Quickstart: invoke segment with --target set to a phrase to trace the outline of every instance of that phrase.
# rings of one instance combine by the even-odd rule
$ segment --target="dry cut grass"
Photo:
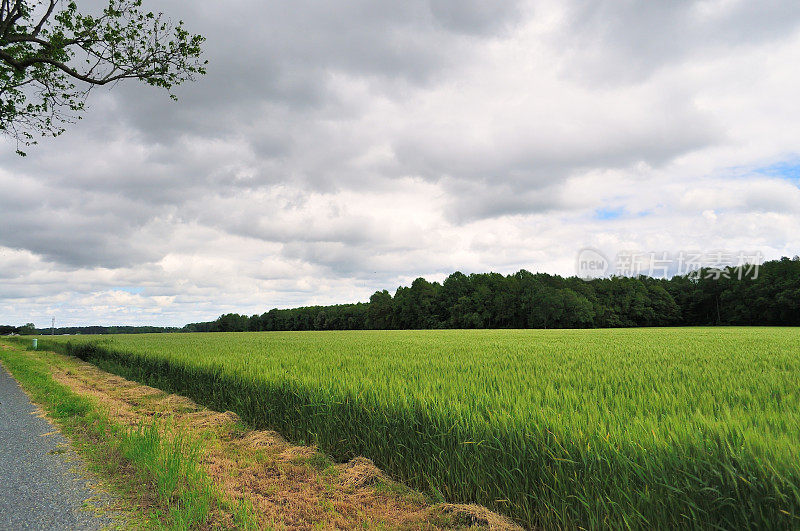
[[[345,463],[334,463],[314,447],[292,445],[275,431],[248,429],[234,412],[216,412],[200,406],[189,399],[113,375],[85,362],[61,356],[65,363],[53,369],[54,379],[82,396],[89,396],[106,408],[113,419],[132,428],[151,419],[163,419],[162,425],[202,438],[200,465],[227,497],[251,512],[250,516],[263,528],[288,529],[341,529],[372,528],[421,530],[471,528],[502,530],[520,528],[508,519],[477,505],[432,504],[422,495],[390,479],[367,458],[357,457]]]

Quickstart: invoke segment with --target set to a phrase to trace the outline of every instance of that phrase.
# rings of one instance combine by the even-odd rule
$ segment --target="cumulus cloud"
[[[0,321],[47,323],[53,314],[61,324],[118,323],[181,324],[231,311],[254,313],[277,307],[365,300],[375,289],[391,289],[420,275],[441,280],[449,272],[536,270],[572,275],[576,251],[590,245],[613,255],[619,249],[674,251],[690,249],[761,250],[768,257],[798,254],[800,221],[798,181],[782,177],[797,166],[800,132],[800,74],[800,7],[789,1],[750,2],[713,0],[661,3],[414,0],[390,3],[235,0],[224,5],[170,0],[155,6],[208,37],[209,75],[178,90],[179,104],[147,86],[128,84],[93,92],[86,118],[58,139],[45,140],[21,160],[9,144],[0,157]]]

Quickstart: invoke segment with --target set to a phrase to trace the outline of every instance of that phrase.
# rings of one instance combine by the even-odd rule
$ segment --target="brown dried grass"
[[[474,505],[428,504],[422,496],[407,489],[389,488],[393,482],[367,458],[359,457],[343,464],[330,464],[314,447],[291,445],[275,431],[241,431],[240,419],[235,413],[211,411],[182,396],[175,395],[110,374],[90,364],[69,358],[68,368],[54,368],[54,378],[80,394],[90,396],[106,407],[111,417],[128,426],[135,426],[153,416],[168,418],[175,427],[188,430],[206,439],[201,465],[230,501],[245,501],[250,504],[262,528],[287,529],[347,529],[380,527],[392,529],[423,530],[448,528],[519,529],[513,522],[482,507]]]

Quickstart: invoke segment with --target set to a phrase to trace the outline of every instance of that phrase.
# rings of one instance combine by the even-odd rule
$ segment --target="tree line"
[[[800,258],[767,261],[758,268],[745,266],[720,269],[704,269],[669,279],[619,276],[589,280],[522,270],[509,276],[496,273],[469,274],[453,273],[441,283],[418,278],[408,287],[399,287],[393,295],[385,290],[375,292],[367,303],[359,303],[271,310],[260,315],[224,314],[214,321],[186,325],[182,330],[191,332],[339,330],[378,329],[495,328],[599,328],[657,326],[721,325],[800,325]]]
[[[78,327],[56,328],[55,334],[102,334],[125,333],[339,330],[382,329],[493,328],[603,328],[652,326],[727,325],[800,325],[800,258],[767,261],[758,268],[703,269],[669,279],[619,276],[589,280],[522,270],[513,274],[484,273],[466,275],[456,271],[441,283],[418,278],[408,287],[401,286],[392,294],[386,290],[375,292],[367,302],[270,310],[260,315],[225,314],[213,321],[187,324],[183,327]],[[0,333],[50,333],[51,329],[36,329],[30,324],[22,328],[0,327]]]
[[[18,334],[19,335],[47,335],[51,334],[62,335],[66,334],[71,335],[121,334],[154,333],[181,332],[184,328],[176,327],[142,326],[92,326],[70,327],[40,328],[36,328],[33,323],[29,323],[23,326],[0,325],[0,335]]]

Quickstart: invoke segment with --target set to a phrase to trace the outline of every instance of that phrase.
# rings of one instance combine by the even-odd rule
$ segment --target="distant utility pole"
[[[54,335],[55,321],[56,320],[55,317],[53,317],[51,323],[51,335],[55,336]]]

